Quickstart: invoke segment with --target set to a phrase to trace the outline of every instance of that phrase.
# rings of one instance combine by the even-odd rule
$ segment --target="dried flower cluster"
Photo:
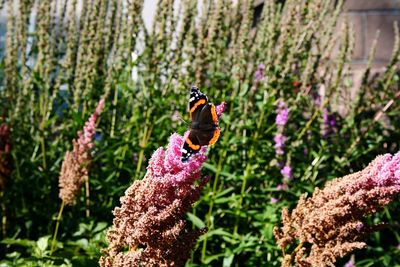
[[[95,128],[97,119],[104,105],[104,100],[100,100],[95,112],[93,113],[85,124],[83,132],[78,132],[78,140],[73,140],[73,150],[66,152],[62,166],[59,181],[60,192],[59,195],[63,202],[68,205],[74,204],[77,193],[88,174],[88,170],[91,160],[90,150],[93,148],[93,138],[95,134]]]
[[[389,154],[379,156],[362,171],[328,182],[323,190],[317,188],[311,198],[301,197],[297,206],[291,213],[285,208],[282,213],[283,227],[274,229],[274,234],[280,248],[284,250],[289,246],[299,242],[298,247],[290,254],[285,254],[282,266],[290,266],[294,256],[295,266],[333,266],[337,258],[345,256],[353,250],[362,248],[367,245],[360,238],[365,234],[379,229],[379,225],[366,225],[363,220],[365,216],[372,214],[391,202],[400,194],[400,152],[393,156]]]
[[[0,125],[0,191],[3,191],[7,185],[8,179],[11,173],[10,160],[10,131],[8,126],[5,122]]]
[[[200,177],[200,169],[206,158],[204,149],[187,163],[181,163],[181,148],[185,139],[174,133],[170,138],[169,145],[166,152],[162,147],[155,151],[150,160],[144,179],[135,181],[125,192],[125,196],[121,198],[122,205],[114,210],[114,216],[113,227],[108,233],[109,246],[105,251],[106,256],[102,257],[100,261],[100,266],[183,266],[189,256],[190,251],[193,247],[198,236],[203,233],[205,229],[190,231],[185,228],[184,214],[191,208],[193,203],[198,199],[200,190],[208,179],[201,179],[199,185],[193,185]]]
[[[167,150],[161,147],[154,152],[149,162],[145,177],[141,180],[137,180],[125,191],[125,196],[121,197],[121,207],[117,207],[113,212],[114,216],[113,227],[108,231],[107,238],[110,244],[108,248],[104,250],[105,256],[101,257],[100,262],[101,267],[116,266],[183,266],[188,258],[191,251],[199,235],[203,234],[207,229],[191,230],[186,229],[185,214],[200,197],[200,191],[209,179],[201,177],[200,169],[206,158],[206,147],[202,148],[199,153],[191,158],[185,164],[181,160],[181,151],[185,138],[177,134],[173,134],[170,138]],[[227,106],[224,102],[216,107],[216,114],[219,119]],[[188,132],[183,135],[187,136]]]

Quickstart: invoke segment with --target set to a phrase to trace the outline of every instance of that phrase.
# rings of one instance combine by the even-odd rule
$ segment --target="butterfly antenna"
[[[189,123],[182,118],[181,115],[178,115],[179,120],[180,120],[187,125],[189,125]]]

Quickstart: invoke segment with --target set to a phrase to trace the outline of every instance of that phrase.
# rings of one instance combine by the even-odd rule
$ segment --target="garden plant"
[[[7,15],[7,28],[0,68],[0,237],[0,266],[337,266],[400,266],[399,202],[400,190],[400,98],[398,68],[400,59],[399,25],[394,24],[395,42],[390,62],[378,73],[373,72],[371,67],[377,47],[374,42],[360,84],[353,79],[350,62],[354,46],[353,26],[341,17],[344,1],[318,0],[264,1],[261,17],[255,16],[253,0],[158,0],[154,17],[148,27],[143,17],[144,0],[9,0],[0,2],[0,7]],[[214,145],[196,148],[199,152],[182,161],[182,149],[193,126],[189,110],[190,88],[196,85],[215,106],[215,116],[220,134]]]

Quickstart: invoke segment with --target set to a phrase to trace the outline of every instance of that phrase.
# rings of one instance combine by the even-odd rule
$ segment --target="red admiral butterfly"
[[[190,117],[192,121],[190,127],[189,126],[190,131],[181,150],[182,154],[181,160],[185,162],[193,155],[199,152],[202,146],[213,145],[217,141],[220,134],[220,130],[218,126],[218,118],[216,112],[215,106],[211,103],[208,102],[208,98],[205,94],[201,93],[197,87],[193,86],[190,93],[189,107]]]

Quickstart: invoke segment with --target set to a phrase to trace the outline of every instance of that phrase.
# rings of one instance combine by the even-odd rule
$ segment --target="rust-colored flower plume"
[[[3,122],[0,126],[0,191],[4,190],[7,184],[9,177],[11,173],[10,160],[10,130],[7,124]]]
[[[328,182],[323,190],[317,188],[311,198],[301,197],[297,206],[291,213],[285,208],[282,213],[282,227],[273,229],[279,247],[284,251],[290,247],[298,246],[289,254],[284,255],[282,266],[290,266],[294,262],[294,266],[335,266],[336,258],[343,257],[352,251],[367,246],[362,240],[363,235],[379,229],[380,225],[366,225],[364,219],[368,215],[376,212],[394,200],[400,194],[400,151],[395,155],[386,154],[378,157],[362,171]]]
[[[90,165],[91,159],[90,151],[93,146],[93,138],[95,134],[95,125],[98,117],[104,105],[104,100],[100,100],[95,112],[93,113],[85,124],[83,132],[78,132],[78,140],[73,140],[73,150],[66,152],[62,165],[59,180],[59,185],[60,189],[59,196],[66,205],[73,205],[77,194],[81,186],[88,174],[88,166]]]
[[[188,258],[191,251],[197,239],[207,229],[193,230],[187,229],[184,217],[185,213],[192,208],[192,204],[199,199],[201,189],[208,180],[201,177],[200,170],[203,163],[206,159],[204,146],[197,155],[189,159],[186,164],[181,161],[181,149],[185,139],[177,134],[173,134],[170,138],[169,144],[167,149],[160,148],[155,151],[150,160],[145,177],[141,180],[137,180],[126,190],[125,195],[121,199],[121,207],[117,207],[113,212],[114,216],[113,226],[109,231],[107,237],[110,244],[108,248],[104,250],[105,255],[100,260],[101,267],[118,266],[183,266]],[[224,105],[217,107],[217,116],[221,115]]]

